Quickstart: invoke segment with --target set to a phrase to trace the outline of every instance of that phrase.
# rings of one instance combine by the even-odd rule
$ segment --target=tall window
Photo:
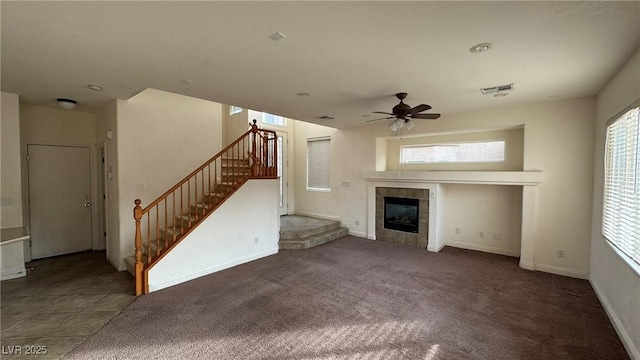
[[[285,119],[284,117],[263,112],[262,119],[262,123],[274,125],[279,126],[286,126]]]
[[[608,124],[606,135],[603,216],[603,234],[608,241],[640,266],[640,127],[640,106],[630,110]]]
[[[230,109],[230,115],[232,115],[237,114],[242,112],[242,107],[236,106],[231,106]]]
[[[308,149],[307,168],[307,190],[330,191],[330,178],[331,154],[330,147],[331,143],[330,138],[317,138],[313,139],[308,139],[307,145]]]
[[[501,162],[505,160],[505,140],[487,141],[462,143],[444,144],[421,145],[405,146],[401,146],[400,164],[425,163],[460,163],[483,162]]]

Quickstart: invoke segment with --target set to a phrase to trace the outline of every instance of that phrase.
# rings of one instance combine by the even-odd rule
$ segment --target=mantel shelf
[[[492,185],[513,185],[532,186],[539,185],[542,181],[542,171],[364,171],[363,178],[370,182],[391,182],[395,181],[412,182],[439,183],[483,184]]]

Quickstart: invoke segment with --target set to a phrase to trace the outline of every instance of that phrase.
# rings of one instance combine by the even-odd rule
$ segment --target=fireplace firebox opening
[[[389,229],[413,233],[418,233],[419,220],[418,216],[419,204],[419,199],[390,197],[384,197],[384,228]]]

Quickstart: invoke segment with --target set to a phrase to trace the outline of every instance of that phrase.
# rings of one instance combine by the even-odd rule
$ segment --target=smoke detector
[[[510,92],[514,90],[513,83],[510,84],[491,87],[483,88],[480,89],[483,95],[489,95],[501,93]],[[500,95],[503,96],[505,95]]]

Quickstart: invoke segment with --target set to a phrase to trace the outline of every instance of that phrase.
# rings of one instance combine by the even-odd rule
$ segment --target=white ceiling
[[[389,111],[396,103],[395,92],[409,92],[406,103],[413,106],[427,102],[446,122],[447,114],[473,109],[596,95],[611,77],[640,46],[640,2],[297,2],[1,2],[1,91],[19,94],[23,102],[54,107],[57,96],[76,99],[83,109],[96,108],[115,98],[124,100],[149,87],[336,127],[362,125],[372,111]],[[482,95],[479,88],[514,83],[515,90],[509,96],[498,98]],[[480,42],[492,42],[491,51],[473,55],[467,49]],[[105,91],[95,92],[86,88],[89,83],[103,86]],[[287,37],[276,42],[268,36],[281,31]],[[325,114],[336,120],[319,120]],[[311,94],[305,97],[295,95],[301,91]]]

